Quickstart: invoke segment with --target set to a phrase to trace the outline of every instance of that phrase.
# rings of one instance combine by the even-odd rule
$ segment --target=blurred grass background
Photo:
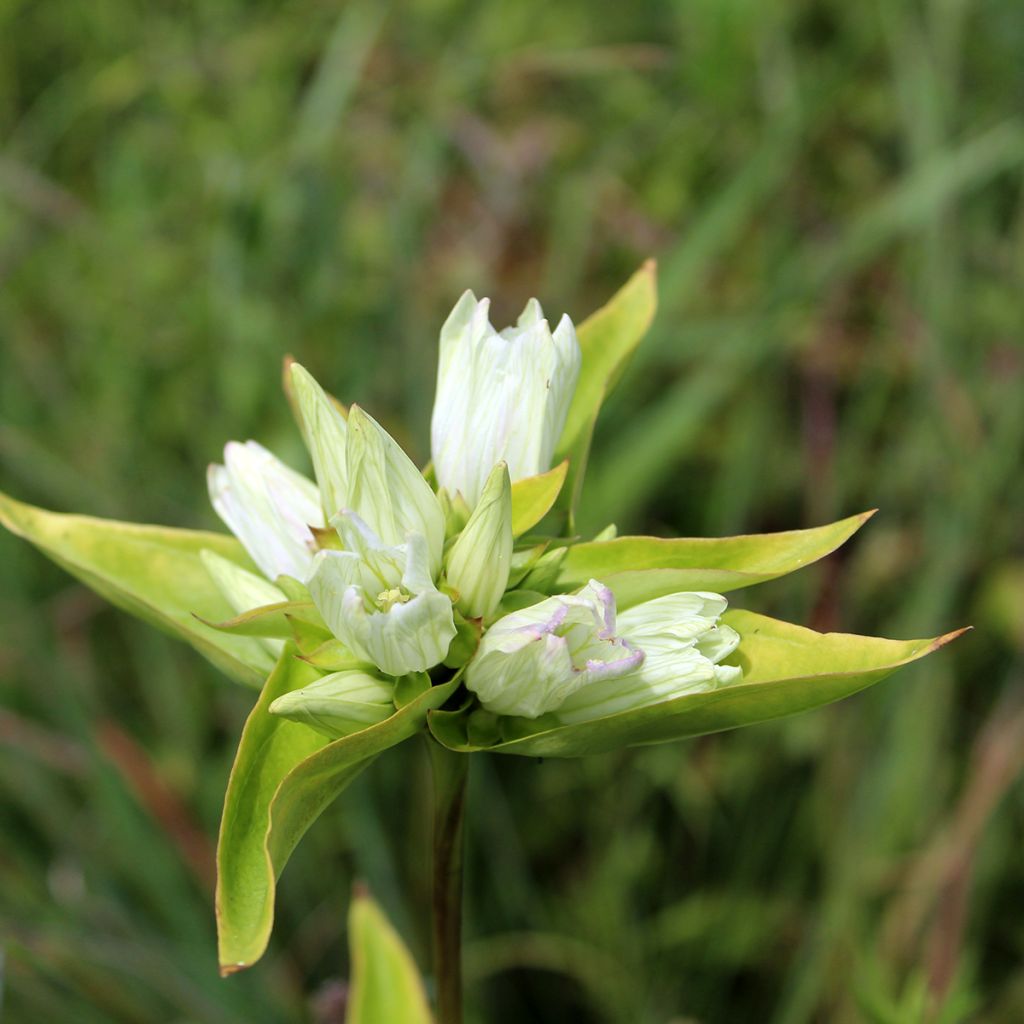
[[[1024,537],[1024,202],[1024,10],[1013,0],[879,0],[871,2],[696,0],[642,4],[413,2],[159,3],[6,0],[0,7],[0,487],[46,507],[186,526],[214,526],[202,474],[227,438],[255,437],[299,465],[303,454],[278,388],[281,357],[291,351],[341,397],[365,403],[421,461],[427,457],[437,328],[464,287],[493,296],[497,321],[509,322],[530,295],[580,321],[649,254],[660,259],[662,303],[654,330],[600,421],[583,525],[710,535],[815,525],[877,505],[883,510],[846,551],[794,577],[735,595],[735,603],[820,628],[926,637],[973,621],[970,637],[878,689],[816,714],[700,741],[567,763],[476,759],[469,847],[467,962],[471,1022],[1018,1021],[1024,1019]],[[22,543],[0,535],[0,989],[4,1022],[338,1021],[348,886],[365,877],[426,964],[426,762],[415,744],[380,761],[315,827],[285,873],[272,952],[256,969],[225,982],[215,976],[210,854],[232,750],[253,695],[222,680],[196,655],[107,607]]]

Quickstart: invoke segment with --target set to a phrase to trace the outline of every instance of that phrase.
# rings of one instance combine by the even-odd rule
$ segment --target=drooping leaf
[[[555,503],[564,484],[569,467],[568,461],[563,461],[545,473],[520,479],[512,483],[512,532],[514,537],[522,536],[542,520]]]
[[[136,524],[50,512],[17,501],[0,492],[0,524],[35,545],[52,560],[115,605],[188,642],[234,680],[258,688],[266,674],[266,651],[256,639],[219,632],[199,620],[222,621],[234,614],[200,559],[200,552],[206,548],[250,570],[254,568],[238,541],[227,535]]]
[[[217,914],[221,971],[226,974],[252,965],[264,952],[273,923],[276,880],[299,840],[328,804],[383,751],[416,733],[423,725],[427,711],[441,706],[458,684],[456,680],[426,690],[383,722],[333,742],[309,727],[269,713],[269,705],[281,695],[309,684],[320,675],[311,665],[295,657],[296,647],[288,644],[245,725],[228,784],[218,846]]]
[[[817,528],[758,535],[746,535],[723,538],[690,538],[668,539],[627,536],[608,541],[577,544],[569,548],[559,570],[558,585],[567,591],[584,585],[594,577],[613,589],[620,610],[653,598],[682,591],[705,590],[722,593],[774,579],[813,563],[838,548],[875,513],[870,511]]]
[[[607,303],[579,325],[577,332],[582,352],[580,375],[562,434],[556,449],[555,460],[569,459],[568,478],[559,498],[559,507],[568,509],[571,518],[577,503],[589,453],[594,426],[602,403],[622,374],[630,356],[648,330],[657,306],[656,263],[649,259]]]
[[[511,731],[515,736],[487,747],[491,751],[537,757],[568,757],[605,752],[626,746],[656,743],[725,730],[797,713],[846,697],[875,683],[902,666],[927,655],[962,634],[962,630],[931,639],[899,641],[837,633],[823,634],[743,610],[730,610],[722,620],[741,634],[740,646],[725,662],[741,666],[744,673],[741,681],[709,692],[690,694],[652,706],[615,714],[592,722],[562,727],[549,716],[532,722],[521,719],[505,721],[506,737]],[[482,749],[468,741],[468,713],[433,712],[428,719],[433,736],[453,750],[468,751]]]
[[[386,1021],[395,1024],[431,1024],[432,1018],[421,977],[414,960],[398,934],[377,905],[366,892],[356,892],[353,897],[348,918],[351,961],[351,972],[348,1005],[345,1020],[346,1024],[381,1024]]]

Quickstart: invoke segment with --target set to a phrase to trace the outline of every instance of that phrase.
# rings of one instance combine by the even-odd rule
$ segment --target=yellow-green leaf
[[[115,605],[188,642],[235,681],[260,687],[267,670],[267,653],[257,639],[220,632],[196,618],[214,622],[231,618],[233,611],[216,586],[198,554],[207,548],[253,572],[254,568],[237,540],[226,535],[136,524],[50,512],[17,501],[0,492],[0,521],[8,530],[34,544],[52,560]]]
[[[561,726],[549,716],[534,721],[506,719],[504,725],[506,739],[486,748],[497,752],[538,757],[568,757],[605,752],[627,746],[664,742],[742,726],[797,713],[841,699],[878,682],[902,666],[928,655],[961,634],[962,630],[931,639],[899,641],[837,633],[825,634],[742,610],[730,610],[722,620],[741,634],[739,649],[725,662],[743,667],[742,681],[712,691],[696,693],[578,725]],[[468,741],[466,713],[432,713],[428,721],[435,738],[452,749],[469,752],[480,748]]]
[[[269,706],[278,696],[312,683],[320,675],[312,666],[296,657],[296,647],[288,643],[245,724],[228,785],[218,844],[217,920],[221,971],[226,974],[252,965],[265,951],[273,923],[276,880],[296,845],[318,816],[377,755],[421,730],[427,711],[441,706],[458,683],[454,681],[428,689],[383,722],[333,742],[307,726],[269,713]]]
[[[547,472],[535,476],[523,478],[513,482],[511,487],[512,507],[512,532],[514,537],[519,537],[539,523],[553,506],[563,486],[569,466],[568,461],[563,461]]]
[[[739,536],[724,538],[688,538],[668,539],[628,536],[607,541],[578,544],[570,547],[559,569],[558,586],[567,591],[586,584],[593,577],[611,587],[620,610],[653,598],[682,591],[705,590],[722,593],[770,580],[795,571],[821,558],[838,548],[875,513],[871,510],[822,527],[769,534]]]
[[[357,892],[353,897],[349,914],[349,938],[352,964],[348,1005],[345,1020],[347,1024],[431,1024],[432,1018],[420,974],[414,960],[399,936],[376,903],[364,892]]]
[[[608,303],[585,320],[577,329],[582,355],[580,375],[555,456],[556,460],[569,459],[568,477],[558,505],[573,513],[579,496],[595,423],[602,403],[622,374],[630,356],[648,330],[657,308],[656,263],[649,259],[612,298]]]

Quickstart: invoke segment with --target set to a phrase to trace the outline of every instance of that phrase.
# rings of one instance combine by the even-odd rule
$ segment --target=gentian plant
[[[489,321],[488,302],[465,293],[441,329],[436,399],[431,424],[432,463],[422,473],[377,421],[359,406],[342,407],[296,362],[285,364],[285,390],[310,455],[314,480],[296,472],[254,441],[229,443],[207,478],[213,507],[234,536],[134,525],[49,513],[0,496],[0,519],[102,595],[191,643],[229,676],[261,691],[242,732],[225,802],[219,841],[216,910],[222,971],[228,973],[253,964],[265,950],[272,927],[276,880],[298,841],[325,807],[375,758],[402,741],[422,735],[430,748],[435,784],[434,889],[435,988],[441,1024],[461,1020],[460,941],[461,838],[467,770],[474,754],[573,758],[713,732],[814,708],[861,690],[957,636],[897,641],[814,631],[727,606],[724,594],[790,573],[832,552],[867,520],[869,512],[813,529],[718,539],[617,536],[613,526],[590,540],[575,535],[575,515],[597,412],[654,316],[655,266],[647,263],[604,307],[576,328],[566,315],[553,330],[533,299],[513,327],[497,332]]]

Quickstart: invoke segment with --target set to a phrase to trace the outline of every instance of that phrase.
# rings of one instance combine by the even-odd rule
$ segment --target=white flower
[[[508,583],[513,548],[511,498],[511,487],[507,467],[501,462],[491,473],[479,501],[448,554],[446,575],[449,584],[459,592],[458,607],[466,616],[480,618],[490,615],[497,607]]]
[[[512,481],[547,471],[567,416],[580,369],[581,353],[572,322],[565,315],[552,333],[538,302],[532,298],[514,326],[497,333],[488,320],[489,299],[479,301],[467,290],[455,307],[441,330],[437,387],[431,427],[432,456],[438,483],[452,494],[461,492],[471,507],[477,503],[488,475],[499,461],[506,461]]]
[[[451,601],[435,587],[430,569],[428,543],[421,533],[409,533],[401,545],[388,545],[356,514],[347,510],[332,519],[346,550],[323,550],[316,557],[308,585],[312,597],[330,631],[358,657],[378,666],[383,672],[395,676],[428,669],[442,661],[456,632]]]
[[[486,632],[466,674],[466,686],[477,694],[484,708],[499,714],[535,718],[552,711],[563,724],[574,724],[668,700],[687,693],[713,689],[737,679],[741,669],[717,664],[735,649],[740,638],[730,627],[716,624],[727,606],[724,597],[708,593],[680,593],[646,602],[616,616],[614,597],[607,587],[593,580],[577,594],[553,597],[502,618]]]
[[[273,701],[269,708],[270,713],[303,723],[332,738],[345,736],[381,722],[394,713],[394,684],[358,669],[332,673],[303,688],[284,694]]]
[[[643,661],[643,653],[615,635],[615,603],[611,591],[594,579],[577,594],[551,597],[525,609],[502,617],[484,633],[477,651],[466,672],[466,687],[477,694],[485,708],[499,714],[534,718],[560,707],[571,694],[598,680],[611,680],[636,668]]]
[[[324,518],[317,488],[311,481],[288,467],[254,440],[245,443],[231,442],[225,446],[224,465],[210,465],[208,473],[208,485],[212,503],[219,516],[241,542],[262,572],[272,580],[284,574],[303,581],[311,568],[316,543],[310,527],[324,527]]]

